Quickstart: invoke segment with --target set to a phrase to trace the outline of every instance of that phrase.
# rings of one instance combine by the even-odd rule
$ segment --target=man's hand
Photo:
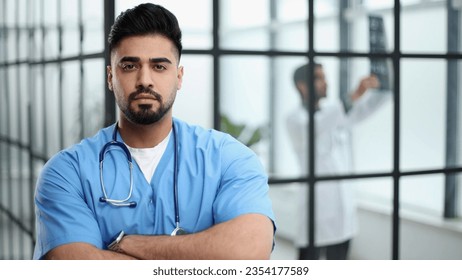
[[[370,75],[370,76],[363,78],[360,82],[357,88],[353,93],[351,96],[352,101],[356,101],[358,99],[369,89],[374,88],[379,88],[380,86],[380,82],[376,75]]]

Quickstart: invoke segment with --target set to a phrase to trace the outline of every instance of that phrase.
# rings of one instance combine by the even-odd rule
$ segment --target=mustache
[[[162,101],[162,96],[158,93],[152,90],[151,88],[142,86],[143,87],[138,87],[136,91],[132,92],[129,96],[129,100],[132,101],[136,99],[138,95],[143,94],[148,94],[154,97],[154,99],[159,100],[157,101]]]

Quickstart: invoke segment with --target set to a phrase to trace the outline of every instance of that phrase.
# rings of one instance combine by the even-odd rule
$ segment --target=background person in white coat
[[[347,113],[340,101],[328,101],[324,99],[327,95],[327,84],[322,64],[315,64],[314,73],[315,102],[314,106],[315,132],[315,169],[316,175],[334,175],[350,173],[352,166],[349,131],[351,126],[366,118],[379,107],[390,94],[377,90],[381,84],[374,74],[361,79],[357,88],[350,95],[352,103],[351,109]],[[310,251],[308,245],[308,228],[307,224],[308,204],[307,197],[308,188],[304,186],[300,190],[298,210],[298,236],[294,243],[299,249],[299,259],[347,259],[350,242],[357,232],[357,221],[353,190],[345,181],[322,181],[315,184],[315,251]],[[308,77],[310,77],[309,64],[298,67],[294,73],[294,82],[302,101],[299,107],[290,114],[287,119],[287,126],[294,150],[298,158],[302,172],[306,172],[308,168],[308,150],[307,133],[309,117],[308,111],[309,107]]]

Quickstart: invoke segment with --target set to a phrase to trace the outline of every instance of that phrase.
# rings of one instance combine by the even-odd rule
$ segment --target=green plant
[[[222,115],[221,118],[221,124],[220,122],[221,131],[225,132],[231,135],[244,144],[249,147],[257,143],[262,139],[263,133],[263,127],[252,128],[243,124],[237,124],[232,122],[226,115]]]

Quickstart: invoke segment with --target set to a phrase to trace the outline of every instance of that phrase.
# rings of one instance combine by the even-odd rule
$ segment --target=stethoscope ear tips
[[[125,202],[127,203],[121,202],[117,202],[112,200],[108,200],[108,199],[104,197],[100,197],[99,200],[99,201],[103,203],[107,203],[111,204],[115,206],[128,206],[130,208],[135,208],[137,205],[137,203],[133,201],[131,202]]]

